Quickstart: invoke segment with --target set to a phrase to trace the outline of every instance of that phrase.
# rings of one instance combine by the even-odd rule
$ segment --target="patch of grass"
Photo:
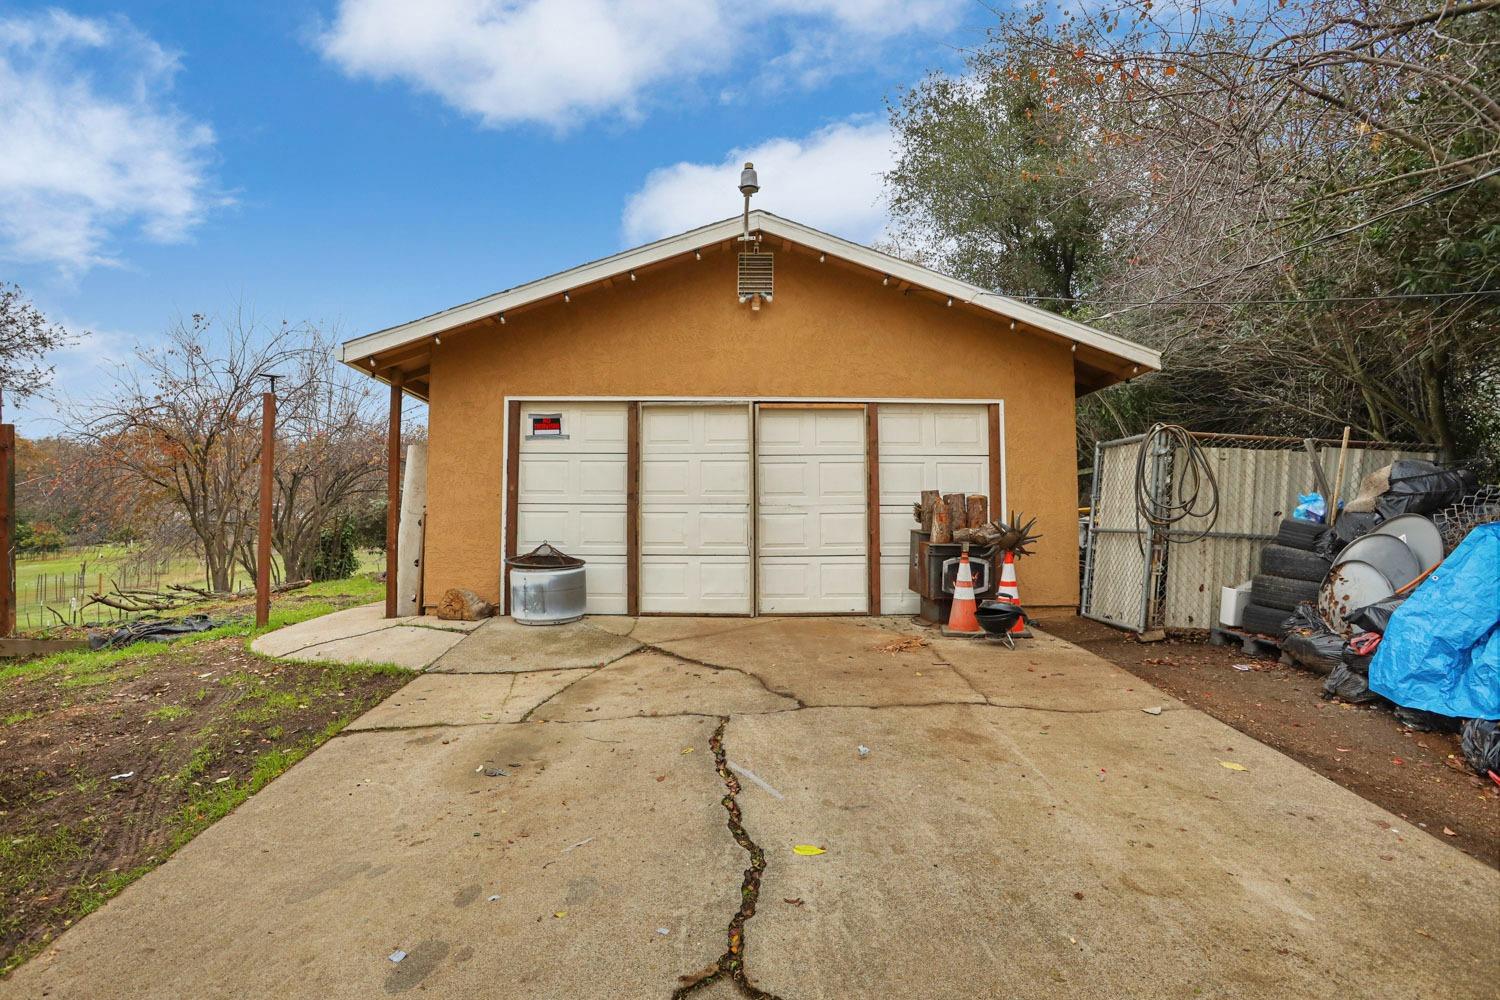
[[[24,710],[11,713],[0,719],[0,725],[7,726],[16,725],[34,718],[38,717],[39,713],[32,710]]]
[[[28,887],[44,883],[52,877],[56,868],[88,856],[88,850],[78,832],[68,827],[61,827],[45,832],[32,832],[0,840],[0,871],[3,875],[6,888],[10,893],[18,895]]]
[[[220,757],[218,749],[201,741],[189,758],[176,773],[175,778],[179,785],[186,785],[205,774]],[[204,730],[194,735],[193,740],[202,741],[211,738],[211,731]]]
[[[189,841],[204,829],[221,819],[328,738],[329,733],[306,741],[297,747],[271,750],[257,756],[248,779],[240,782],[229,781],[209,786],[196,793],[188,803],[179,809],[172,821],[172,833],[166,853],[171,853]]]
[[[84,883],[75,884],[69,891],[70,910],[79,918],[92,913],[127,886],[157,866],[153,862],[123,871],[107,872]]]
[[[168,722],[190,715],[190,709],[183,706],[173,705],[167,705],[156,709],[148,713],[148,718],[158,721]]]

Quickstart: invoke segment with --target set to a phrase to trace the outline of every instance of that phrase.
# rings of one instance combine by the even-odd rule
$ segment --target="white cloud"
[[[791,60],[790,72],[812,82],[856,58],[868,58],[884,42],[950,26],[969,0],[658,0],[426,0],[340,0],[334,20],[318,41],[324,55],[351,76],[403,81],[494,127],[535,121],[561,130],[604,113],[638,117],[644,101],[671,83],[691,83],[710,76],[725,78],[740,69]],[[815,52],[820,60],[815,70],[805,65]]]
[[[621,222],[626,242],[635,244],[683,231],[731,215],[741,200],[737,190],[739,173],[746,160],[755,163],[762,189],[752,200],[752,205],[867,245],[881,237],[886,229],[887,215],[881,175],[892,166],[892,139],[888,125],[882,121],[838,123],[799,139],[775,138],[750,148],[734,149],[717,163],[679,163],[650,172],[641,188],[629,198]]]
[[[27,263],[53,264],[74,272],[113,262],[108,245],[113,234],[132,226],[152,242],[182,241],[212,205],[224,201],[210,193],[205,164],[215,140],[211,128],[180,113],[165,99],[178,68],[177,58],[122,19],[85,19],[54,10],[33,16],[0,18],[0,135],[5,138],[0,160],[0,258]]]

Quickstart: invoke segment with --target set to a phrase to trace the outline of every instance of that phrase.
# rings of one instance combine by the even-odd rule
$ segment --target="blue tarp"
[[[1477,526],[1449,556],[1395,611],[1369,668],[1369,687],[1397,704],[1453,717],[1500,719],[1500,523]]]

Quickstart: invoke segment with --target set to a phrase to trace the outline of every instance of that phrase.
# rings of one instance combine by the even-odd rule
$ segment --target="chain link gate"
[[[1221,589],[1249,581],[1258,570],[1259,549],[1274,538],[1281,519],[1291,516],[1299,494],[1317,489],[1308,443],[1331,481],[1337,469],[1339,440],[1281,438],[1192,432],[1190,436],[1201,456],[1211,464],[1218,486],[1218,512],[1210,530],[1208,518],[1189,517],[1155,535],[1138,514],[1138,492],[1161,505],[1181,503],[1186,453],[1160,438],[1142,464],[1140,452],[1147,435],[1137,435],[1096,444],[1082,577],[1080,613],[1085,617],[1140,634],[1162,629],[1208,629],[1217,623]],[[1342,498],[1353,499],[1364,476],[1400,458],[1433,458],[1435,449],[1430,445],[1351,442],[1347,454]]]

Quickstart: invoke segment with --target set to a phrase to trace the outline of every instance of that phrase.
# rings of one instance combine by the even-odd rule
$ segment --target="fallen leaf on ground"
[[[1397,766],[1404,765],[1405,761],[1399,757],[1392,757],[1392,763]]]
[[[1446,826],[1445,825],[1442,830],[1443,834],[1450,837],[1457,837],[1457,832]]]
[[[1229,761],[1219,761],[1221,766],[1229,770],[1243,772],[1248,771],[1247,767],[1241,764]]]
[[[798,844],[793,847],[794,853],[803,856],[814,856],[826,853],[825,849],[817,846],[804,844]]]
[[[561,919],[566,917],[568,911],[557,911],[553,913],[554,918]]]
[[[920,636],[904,636],[889,640],[874,647],[875,651],[891,654],[913,651],[929,645],[929,641],[925,638]]]
[[[690,747],[682,749],[681,754],[686,755],[690,754],[694,752],[694,748]]]
[[[804,904],[804,900],[800,898],[784,898],[783,901],[788,904],[799,907]]]

